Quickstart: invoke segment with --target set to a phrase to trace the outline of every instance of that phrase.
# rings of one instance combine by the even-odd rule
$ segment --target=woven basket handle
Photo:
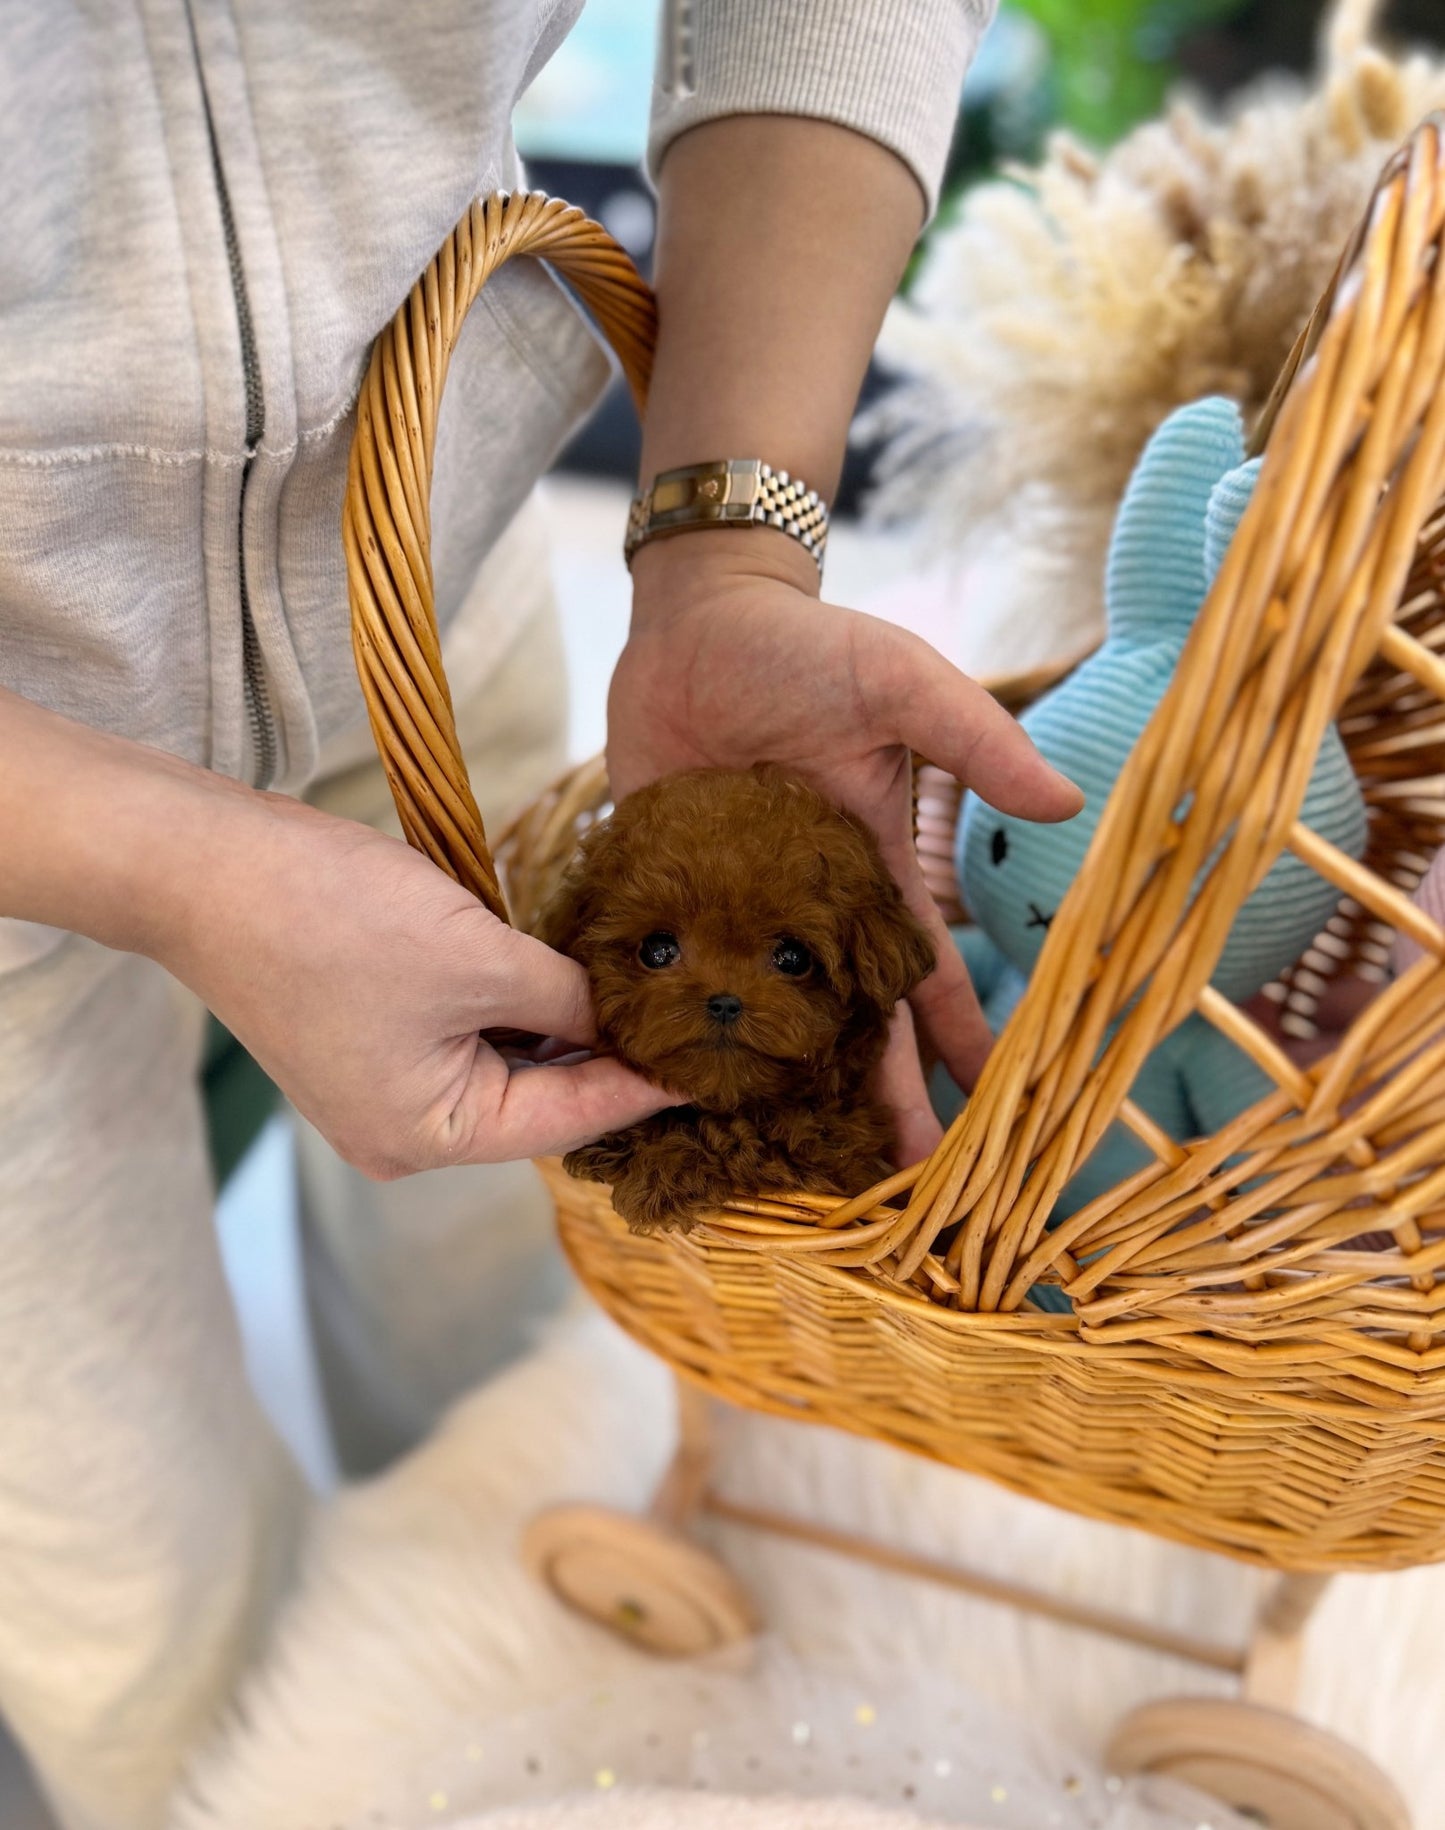
[[[537,192],[474,201],[376,342],[359,400],[343,516],[354,653],[374,737],[407,840],[506,921],[507,910],[458,740],[436,622],[431,555],[430,494],[438,414],[449,362],[468,311],[490,274],[518,254],[544,259],[571,283],[616,352],[640,412],[645,400],[656,333],[656,307],[650,290],[616,240],[579,210]]]

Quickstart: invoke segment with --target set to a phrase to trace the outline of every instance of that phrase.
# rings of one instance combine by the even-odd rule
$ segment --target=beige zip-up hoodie
[[[339,522],[353,407],[371,343],[473,196],[521,179],[509,128],[513,106],[581,11],[577,0],[12,0],[0,14],[0,683],[71,716],[254,782],[297,790],[313,771],[321,744],[363,718],[351,657]],[[876,138],[907,160],[932,204],[953,124],[962,77],[993,0],[674,0],[663,20],[650,145],[652,163],[687,126],[730,112],[785,112],[834,119]],[[605,358],[573,306],[545,274],[522,262],[488,284],[462,335],[443,408],[434,497],[434,560],[442,624],[466,616],[480,561],[606,378]],[[476,666],[503,651],[515,632],[493,605],[491,628],[466,644]]]

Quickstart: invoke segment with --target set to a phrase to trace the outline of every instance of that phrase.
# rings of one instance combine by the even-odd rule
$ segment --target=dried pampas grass
[[[1053,137],[1042,163],[972,190],[955,225],[937,232],[912,297],[890,312],[879,354],[904,380],[875,413],[870,430],[887,438],[872,516],[919,521],[934,556],[1008,547],[1013,563],[989,566],[990,618],[1002,629],[1029,603],[1029,630],[1004,642],[1000,662],[1024,666],[1079,647],[1102,629],[1102,564],[1116,503],[1141,446],[1174,406],[1213,391],[1234,397],[1249,415],[1262,405],[1293,342],[1328,279],[1386,158],[1423,115],[1445,104],[1445,56],[1389,56],[1371,42],[1378,0],[1341,0],[1325,27],[1321,75],[1312,87],[1273,80],[1249,91],[1223,116],[1184,101],[1098,157],[1064,134]]]

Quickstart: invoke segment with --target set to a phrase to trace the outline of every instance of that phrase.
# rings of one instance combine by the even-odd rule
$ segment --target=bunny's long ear
[[[1221,478],[1241,464],[1245,452],[1239,408],[1223,397],[1208,397],[1175,411],[1154,434],[1138,462],[1122,501],[1111,542],[1106,579],[1109,635],[1137,642],[1184,641],[1208,587],[1205,566],[1205,523],[1211,495]]]
[[[1210,497],[1206,520],[1205,557],[1206,587],[1212,585],[1239,523],[1252,498],[1263,460],[1257,457],[1233,469],[1220,479]]]

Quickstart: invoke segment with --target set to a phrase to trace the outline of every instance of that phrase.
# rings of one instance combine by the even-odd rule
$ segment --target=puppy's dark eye
[[[662,969],[675,963],[681,956],[680,944],[670,932],[655,932],[647,936],[640,945],[638,958],[644,966],[652,970]]]
[[[991,840],[991,854],[993,865],[998,866],[1003,864],[1008,854],[1009,847],[1007,835],[1004,829],[1000,827],[994,830]]]
[[[779,972],[787,976],[798,978],[805,976],[812,969],[813,959],[808,949],[795,939],[785,938],[775,947],[772,957],[772,963]]]

